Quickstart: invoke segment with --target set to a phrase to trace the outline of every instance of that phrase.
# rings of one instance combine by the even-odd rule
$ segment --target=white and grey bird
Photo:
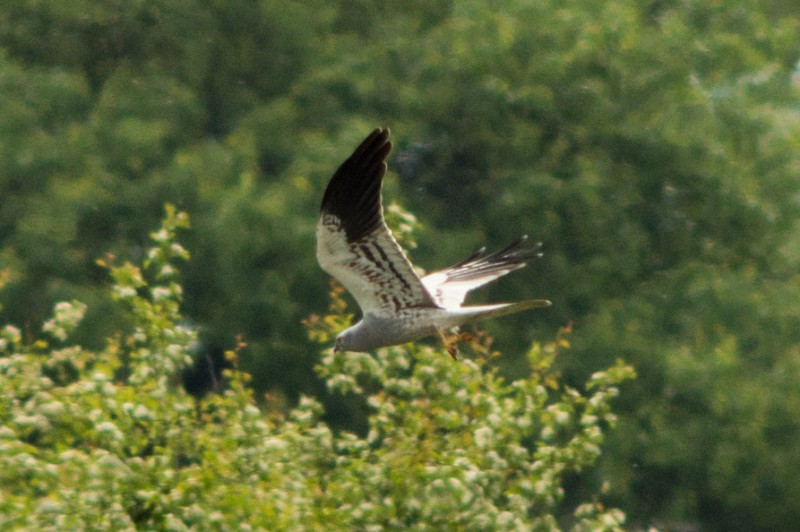
[[[334,350],[367,351],[381,347],[405,343],[434,334],[441,338],[450,355],[456,358],[458,336],[451,334],[460,325],[480,318],[498,316],[550,305],[548,300],[536,300],[468,306],[463,304],[467,293],[510,272],[524,267],[527,260],[540,256],[538,244],[529,246],[525,236],[499,251],[489,254],[482,249],[452,267],[420,277],[384,222],[381,194],[382,182],[387,166],[385,161],[392,147],[388,129],[375,129],[337,170],[330,181],[324,195],[317,227],[317,257],[322,269],[338,280],[353,296],[361,308],[363,316],[359,322],[344,331],[336,338]]]

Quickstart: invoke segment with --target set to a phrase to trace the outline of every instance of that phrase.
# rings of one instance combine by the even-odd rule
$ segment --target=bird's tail
[[[485,305],[465,306],[460,308],[458,313],[462,319],[466,318],[466,321],[473,321],[484,318],[501,316],[515,313],[534,308],[541,308],[551,306],[551,301],[538,299],[536,300],[528,300],[510,303],[502,303]]]

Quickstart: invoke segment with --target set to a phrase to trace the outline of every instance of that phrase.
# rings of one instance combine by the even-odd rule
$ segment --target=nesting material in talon
[[[467,343],[472,343],[477,341],[478,337],[474,334],[468,331],[460,331],[457,336],[459,341]]]

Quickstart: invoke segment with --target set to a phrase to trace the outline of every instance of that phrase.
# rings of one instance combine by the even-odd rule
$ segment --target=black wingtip
[[[485,275],[490,272],[505,270],[504,274],[522,267],[529,261],[541,257],[542,253],[540,252],[541,242],[537,242],[533,244],[527,244],[528,236],[524,235],[503,248],[491,253],[486,253],[484,248],[482,248],[465,259],[449,268],[447,272],[448,279],[467,279]]]
[[[332,177],[325,192],[321,206],[321,212],[334,215],[340,219],[347,236],[348,241],[353,242],[369,234],[383,223],[381,200],[381,184],[387,167],[386,159],[392,147],[389,137],[390,132],[388,128],[376,128],[365,138],[348,159],[343,162]]]

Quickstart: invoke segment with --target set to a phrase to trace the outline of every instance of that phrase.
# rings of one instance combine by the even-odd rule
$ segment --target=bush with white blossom
[[[369,431],[364,437],[331,429],[321,420],[322,408],[316,399],[305,397],[285,416],[256,401],[247,384],[248,375],[236,369],[225,372],[226,390],[196,400],[178,385],[177,373],[189,363],[197,332],[183,324],[178,263],[189,255],[176,241],[177,230],[188,225],[187,216],[168,206],[162,229],[152,234],[153,246],[142,264],[108,264],[114,283],[112,294],[131,314],[131,328],[108,339],[104,350],[92,351],[67,341],[87,309],[80,301],[58,303],[38,339],[27,340],[13,325],[0,328],[0,530],[136,529],[337,530],[425,529],[488,530],[620,530],[625,514],[603,506],[601,493],[565,509],[564,476],[591,466],[600,455],[605,430],[615,422],[610,405],[620,383],[633,376],[633,369],[620,363],[591,377],[582,391],[564,386],[550,367],[559,350],[567,347],[566,336],[544,345],[535,344],[527,354],[531,369],[526,378],[506,383],[490,364],[495,356],[485,339],[472,345],[471,360],[455,362],[440,349],[420,345],[385,348],[371,354],[331,353],[330,341],[350,320],[338,289],[333,289],[330,314],[308,319],[309,334],[323,346],[318,372],[333,393],[362,395],[369,406]],[[235,369],[236,352],[226,354]]]

